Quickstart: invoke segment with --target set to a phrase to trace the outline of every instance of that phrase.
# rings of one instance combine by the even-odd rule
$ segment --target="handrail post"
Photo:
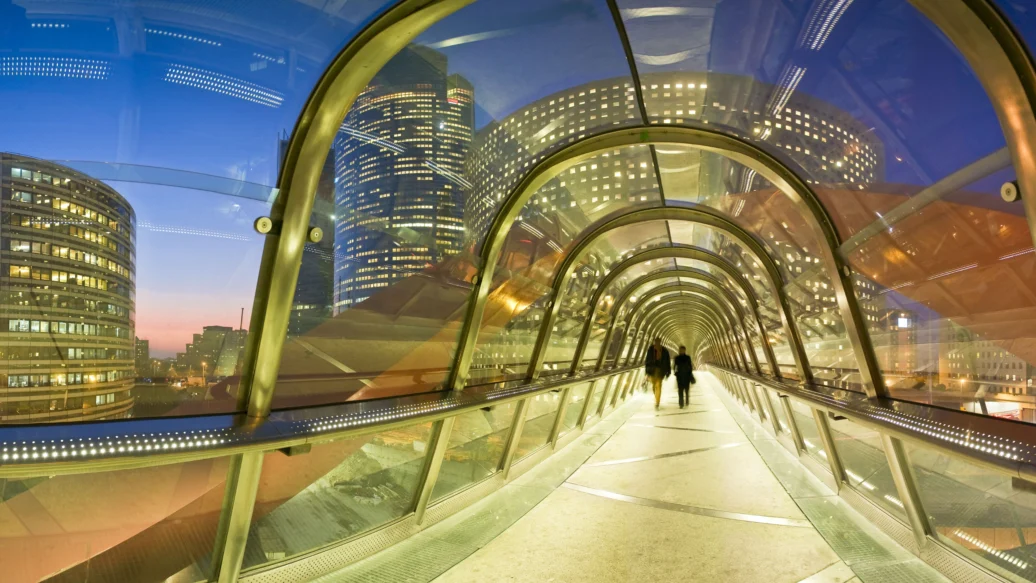
[[[449,442],[456,416],[451,416],[437,422],[433,428],[427,455],[418,486],[418,492],[414,502],[415,523],[421,526],[433,490],[438,477]]]
[[[757,383],[753,383],[760,400],[763,404],[770,419],[774,431],[775,437],[779,436],[782,432],[767,388],[762,385]]]
[[[598,388],[599,379],[596,379],[590,382],[584,402],[584,403],[579,416],[576,427],[581,430],[583,429],[588,418],[592,398]]]
[[[527,417],[531,402],[532,397],[527,397],[520,401],[515,412],[502,459],[500,465],[500,472],[504,480],[508,479],[513,462],[521,437]]]
[[[925,547],[928,537],[933,535],[934,531],[924,510],[916,484],[916,480],[909,462],[907,454],[901,441],[884,433],[880,433],[882,444],[895,486],[911,526],[920,553]]]
[[[840,459],[839,453],[836,448],[831,429],[830,424],[827,417],[827,413],[819,409],[813,408],[812,410],[819,436],[824,447],[828,462],[834,478],[836,488],[836,492],[841,489],[846,479],[845,471]]]
[[[787,395],[779,394],[779,399],[786,418],[796,452],[800,454],[806,451],[805,444],[801,433],[798,427],[794,415],[794,411],[791,405],[791,398]]]
[[[556,416],[549,435],[548,440],[551,450],[556,449],[557,444],[561,431],[571,395],[571,386],[567,386],[562,391],[560,397],[561,401],[558,407]]]
[[[238,580],[242,566],[258,490],[265,452],[253,451],[231,456],[224,495],[222,509],[212,556],[213,568],[212,579],[221,583],[232,583]]]

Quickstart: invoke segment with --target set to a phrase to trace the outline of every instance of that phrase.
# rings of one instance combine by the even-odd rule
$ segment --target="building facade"
[[[74,170],[43,161],[9,154],[0,154],[0,221],[4,227],[0,241],[0,276],[4,279],[0,295],[0,335],[0,422],[13,423],[72,421],[125,417],[132,411],[135,370],[134,324],[135,216],[131,205],[115,190]]]
[[[177,353],[176,366],[180,374],[191,377],[211,378],[232,376],[239,373],[238,364],[247,336],[247,330],[215,325],[203,327],[202,333],[194,333],[192,342],[186,345],[185,352]]]
[[[389,285],[461,251],[464,238],[463,217],[469,184],[462,174],[474,127],[474,90],[465,78],[448,74],[446,56],[425,47],[410,46],[386,65],[356,100],[334,142],[336,197],[334,245],[334,294],[335,314],[349,308]]]
[[[149,340],[145,339],[135,338],[135,368],[137,377],[149,377],[153,375],[152,361],[150,357]]]

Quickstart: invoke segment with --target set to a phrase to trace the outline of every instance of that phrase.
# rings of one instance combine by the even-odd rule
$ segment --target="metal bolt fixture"
[[[254,223],[254,227],[257,232],[261,234],[266,234],[270,233],[273,229],[273,220],[269,217],[263,216],[256,219]]]
[[[1015,202],[1021,200],[1021,193],[1017,181],[1008,181],[1001,186],[1000,193],[1003,200],[1007,202]]]
[[[311,227],[308,232],[307,237],[308,241],[312,243],[319,243],[323,238],[323,232],[321,228],[317,227]]]

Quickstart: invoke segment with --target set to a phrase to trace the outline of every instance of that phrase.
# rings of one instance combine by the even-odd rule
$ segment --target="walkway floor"
[[[397,546],[328,577],[326,581],[437,581],[445,583],[500,581],[607,582],[611,581],[812,582],[945,581],[939,575],[868,524],[808,471],[753,420],[736,407],[712,376],[703,373],[687,409],[677,407],[675,387],[666,387],[661,410],[656,412],[648,395],[642,393],[557,454],[481,502]]]

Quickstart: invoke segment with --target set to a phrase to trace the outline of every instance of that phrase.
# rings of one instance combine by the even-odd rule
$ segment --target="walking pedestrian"
[[[645,363],[645,373],[651,384],[654,392],[656,411],[660,406],[661,392],[663,380],[668,378],[671,373],[670,353],[661,345],[661,338],[656,337],[652,345],[647,351]]]
[[[673,367],[676,378],[679,396],[679,406],[681,409],[690,404],[689,399],[689,387],[696,382],[693,373],[693,364],[690,356],[686,354],[686,346],[679,346],[679,354],[673,359]]]

